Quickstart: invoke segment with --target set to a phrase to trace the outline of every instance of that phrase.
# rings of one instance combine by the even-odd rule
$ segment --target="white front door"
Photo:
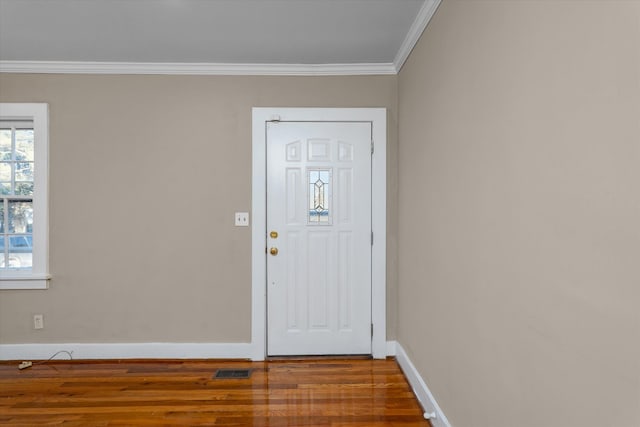
[[[371,354],[371,149],[372,127],[371,122],[268,122],[267,130],[267,355],[308,355]]]

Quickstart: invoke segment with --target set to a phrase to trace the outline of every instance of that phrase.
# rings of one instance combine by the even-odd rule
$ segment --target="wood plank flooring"
[[[418,403],[395,360],[318,359],[314,360],[283,360],[263,362],[225,361],[83,361],[51,362],[20,371],[16,363],[0,363],[0,425],[15,426],[152,426],[273,426],[383,427],[425,427],[430,425],[423,417]],[[251,379],[213,379],[216,370],[221,368],[252,369]]]

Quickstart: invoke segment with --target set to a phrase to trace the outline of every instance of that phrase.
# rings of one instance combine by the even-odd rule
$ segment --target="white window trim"
[[[49,144],[48,103],[0,103],[0,120],[33,120],[33,124],[35,140],[35,148],[34,152],[35,160],[34,185],[36,189],[33,199],[34,219],[33,244],[33,267],[31,271],[0,271],[0,290],[17,289],[47,289],[50,278],[48,260],[48,217],[48,185],[49,177],[48,168]]]

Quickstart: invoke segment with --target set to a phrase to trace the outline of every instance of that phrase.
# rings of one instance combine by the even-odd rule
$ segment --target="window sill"
[[[49,285],[50,275],[31,275],[27,276],[5,276],[0,278],[0,290],[13,290],[48,289]]]

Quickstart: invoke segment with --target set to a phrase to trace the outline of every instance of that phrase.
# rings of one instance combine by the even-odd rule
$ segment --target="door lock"
[[[270,232],[270,236],[273,240],[274,239],[278,238],[278,232],[276,231],[272,231]]]

